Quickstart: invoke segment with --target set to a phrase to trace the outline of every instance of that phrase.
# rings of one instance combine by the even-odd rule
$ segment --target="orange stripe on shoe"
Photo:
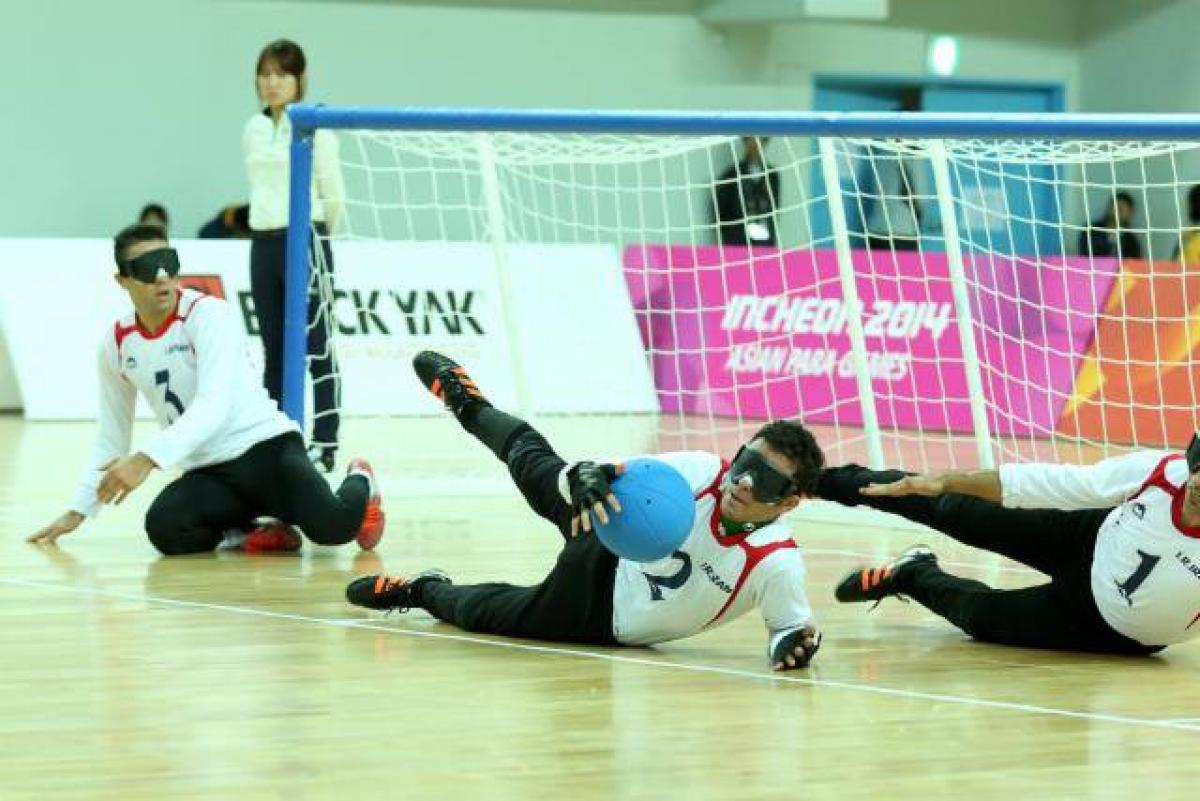
[[[429,388],[432,393],[439,398],[443,397],[442,396],[441,384],[440,379],[435,378],[431,384]]]
[[[869,578],[870,570],[864,569],[861,573],[861,582],[862,590],[865,592],[869,590]]]

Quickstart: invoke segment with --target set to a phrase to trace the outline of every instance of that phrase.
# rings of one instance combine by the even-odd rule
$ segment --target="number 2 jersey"
[[[619,559],[615,578],[613,632],[619,642],[629,645],[646,645],[686,637],[731,621],[756,608],[760,608],[769,634],[768,655],[785,635],[813,623],[813,614],[804,589],[805,566],[787,525],[777,520],[747,533],[723,534],[719,511],[721,487],[727,468],[717,456],[703,452],[678,452],[655,455],[684,475],[696,498],[696,511],[692,531],[684,543],[671,556],[648,564]]]
[[[1116,631],[1147,646],[1165,646],[1200,636],[1200,527],[1187,526],[1181,521],[1189,472],[1184,457],[1157,451],[1143,451],[1104,460],[1092,466],[1067,466],[1036,464],[1005,464],[999,469],[1005,507],[1077,509],[1114,507],[1098,530],[1091,568],[1091,589],[1102,618]]]
[[[255,444],[287,432],[298,431],[297,425],[280,412],[248,360],[244,331],[231,306],[223,300],[189,289],[180,290],[175,310],[154,333],[145,329],[131,311],[103,334],[98,355],[99,401],[99,436],[71,508],[90,517],[100,509],[96,491],[106,463],[129,453],[136,398],[139,392],[146,400],[162,430],[140,450],[164,470],[177,466],[184,471],[235,459]]]

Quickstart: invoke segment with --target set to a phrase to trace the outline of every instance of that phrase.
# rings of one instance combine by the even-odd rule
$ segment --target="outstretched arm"
[[[865,486],[860,490],[863,495],[894,497],[912,495],[935,496],[945,493],[954,493],[970,495],[998,503],[1002,501],[1002,488],[1000,474],[993,470],[978,470],[974,471],[956,470],[939,473],[908,476],[888,484],[873,484]]]
[[[759,603],[770,636],[768,653],[772,669],[780,671],[802,668],[809,664],[819,648],[822,636],[815,624],[811,607],[804,588],[805,568],[798,552],[792,550],[784,556],[788,561],[786,569],[778,570],[768,577],[762,587]]]
[[[972,495],[1013,508],[1051,508],[1068,510],[1111,507],[1122,502],[1135,493],[1169,454],[1156,451],[1141,451],[1104,460],[1093,465],[1005,464],[999,470],[957,471],[904,477],[895,483],[863,487],[861,493],[868,496],[937,495],[948,492]]]
[[[75,496],[68,510],[27,538],[27,542],[39,545],[53,544],[58,538],[76,530],[88,516],[96,515],[104,499],[99,490],[108,470],[129,451],[136,396],[135,388],[121,376],[117,366],[119,358],[115,340],[111,334],[106,334],[97,354],[97,373],[99,388],[99,431],[90,461],[81,479]]]

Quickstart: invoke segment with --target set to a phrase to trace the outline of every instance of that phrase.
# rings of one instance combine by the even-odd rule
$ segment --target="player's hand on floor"
[[[815,627],[808,626],[784,636],[776,646],[772,654],[772,668],[777,671],[784,671],[806,667],[810,663],[820,646],[822,635]]]
[[[571,537],[576,536],[581,528],[585,533],[591,531],[593,527],[592,515],[602,524],[607,524],[610,519],[604,503],[616,513],[621,511],[620,503],[611,490],[610,483],[625,471],[623,465],[584,461],[573,466],[567,473],[567,480],[571,503],[572,516],[571,525]]]
[[[119,504],[134,490],[143,483],[149,474],[157,466],[150,458],[139,452],[113,461],[105,466],[105,471],[97,490],[97,498],[104,503]]]
[[[64,513],[49,524],[43,527],[26,539],[26,542],[37,545],[52,545],[60,537],[76,530],[85,518],[82,514],[74,511],[69,511]]]
[[[940,477],[933,475],[913,475],[888,484],[871,484],[860,489],[861,494],[868,496],[883,497],[896,497],[913,495],[928,496],[937,496],[943,493],[945,489],[944,481]]]

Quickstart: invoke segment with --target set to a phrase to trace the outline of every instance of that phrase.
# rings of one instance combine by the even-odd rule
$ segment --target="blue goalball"
[[[609,523],[604,526],[593,518],[595,532],[605,546],[617,556],[633,561],[648,562],[667,557],[684,543],[692,530],[695,513],[695,502],[690,486],[679,472],[662,461],[649,458],[638,458],[626,462],[624,472],[610,485],[623,510],[617,514],[608,509]]]

